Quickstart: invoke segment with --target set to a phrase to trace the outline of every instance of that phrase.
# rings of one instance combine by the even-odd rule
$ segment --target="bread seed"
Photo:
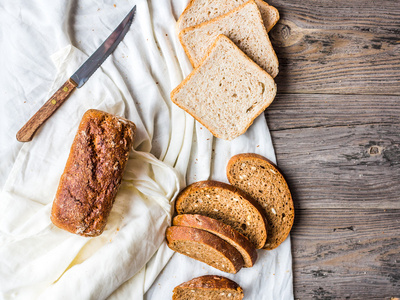
[[[241,175],[239,175],[239,179],[242,180],[243,180],[243,176]]]
[[[210,195],[207,194],[206,197],[209,198],[210,198]]]
[[[251,169],[253,171],[257,170],[256,169],[256,167],[252,166]]]
[[[218,209],[214,209],[214,211],[218,212],[219,210]]]
[[[274,174],[276,174],[276,172],[272,169],[269,170]]]
[[[271,209],[274,214],[276,214],[276,212],[274,208]]]
[[[231,297],[232,294],[230,293],[229,292],[228,297]]]
[[[242,163],[241,167],[242,165],[242,168],[246,167],[246,164],[244,163]]]

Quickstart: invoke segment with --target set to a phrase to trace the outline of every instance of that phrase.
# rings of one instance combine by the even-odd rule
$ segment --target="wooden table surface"
[[[270,0],[270,4],[278,8],[282,19],[269,34],[280,62],[280,73],[276,79],[279,94],[265,113],[270,128],[279,166],[286,176],[293,193],[296,210],[296,217],[291,236],[292,242],[295,299],[388,299],[400,297],[400,0],[319,0]]]

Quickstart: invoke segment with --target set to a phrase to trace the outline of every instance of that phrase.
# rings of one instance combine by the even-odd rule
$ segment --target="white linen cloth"
[[[170,102],[169,94],[192,69],[175,34],[175,21],[187,4],[188,0],[154,1],[61,1],[43,0],[39,1],[1,1],[0,6],[0,129],[0,299],[170,299],[175,286],[194,277],[206,274],[220,274],[233,279],[244,288],[246,299],[293,299],[290,238],[274,251],[258,251],[259,258],[254,268],[244,269],[234,275],[224,273],[179,254],[174,254],[164,243],[164,231],[171,221],[172,203],[179,189],[192,182],[209,179],[227,182],[225,175],[226,163],[232,155],[243,152],[256,152],[276,161],[270,137],[263,114],[259,117],[245,134],[230,142],[216,139],[201,125]],[[138,132],[122,183],[104,233],[97,238],[85,238],[71,234],[55,227],[49,220],[52,201],[79,123],[84,112],[92,107],[126,117],[137,125]],[[136,3],[137,14],[130,30],[119,46],[83,87],[75,91],[71,96],[37,133],[32,142],[21,144],[14,139],[16,132],[102,42],[120,22]]]

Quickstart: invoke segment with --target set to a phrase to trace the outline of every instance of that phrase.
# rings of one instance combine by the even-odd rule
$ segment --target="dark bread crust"
[[[183,208],[182,209],[182,204],[188,196],[195,192],[199,190],[206,189],[221,189],[229,191],[239,196],[246,201],[255,209],[260,216],[263,222],[263,228],[265,235],[262,239],[258,244],[253,240],[249,237],[247,237],[253,244],[257,249],[262,248],[267,238],[267,222],[264,209],[259,203],[247,194],[241,190],[229,184],[217,181],[207,180],[203,181],[196,182],[190,185],[183,189],[177,197],[175,204],[177,214],[183,214],[191,212],[185,212]],[[201,212],[196,212],[197,214],[206,215],[205,213]],[[237,227],[236,230],[240,231]],[[207,217],[212,217],[211,215]]]
[[[100,235],[104,230],[120,184],[133,143],[136,127],[131,121],[97,110],[88,110],[83,116],[71,148],[64,172],[61,177],[52,208],[51,220],[57,227],[79,235],[91,237]]]
[[[205,290],[214,291],[225,290],[229,290],[233,292],[237,292],[240,296],[240,300],[244,297],[243,290],[237,283],[227,278],[222,276],[212,275],[205,275],[193,279],[189,281],[185,282],[174,288],[173,293],[173,300],[179,300],[177,293],[181,290],[185,289],[196,290]]]
[[[167,228],[166,233],[167,244],[169,248],[175,251],[208,264],[206,257],[202,258],[196,258],[189,254],[180,252],[174,245],[182,241],[189,241],[195,243],[201,244],[213,249],[228,261],[231,267],[223,269],[217,265],[209,265],[224,272],[232,273],[236,273],[243,267],[244,263],[242,256],[235,248],[228,243],[217,236],[206,231],[194,228],[181,226],[174,226]],[[206,255],[215,254],[210,252],[211,253],[203,253]]]
[[[204,230],[209,232],[218,236],[233,246],[241,253],[245,263],[245,267],[252,267],[257,259],[257,252],[255,248],[247,238],[243,235],[234,229],[230,226],[218,220],[204,216],[196,214],[195,215],[189,214],[177,215],[173,220],[173,225],[178,226],[183,226],[195,228]]]
[[[291,192],[283,175],[275,164],[266,158],[258,154],[252,153],[243,153],[234,156],[230,159],[227,165],[227,178],[230,183],[242,189],[250,195],[262,205],[267,217],[268,227],[268,235],[266,244],[263,249],[271,250],[277,247],[286,239],[290,232],[293,225],[295,212]],[[274,200],[264,194],[261,195],[257,193],[258,188],[252,188],[247,185],[245,185],[241,179],[234,176],[233,172],[235,164],[247,161],[254,161],[265,166],[265,172],[272,172],[276,181],[272,186],[275,193],[280,196],[284,194],[287,198],[281,198],[274,202]],[[256,178],[254,183],[261,183]]]

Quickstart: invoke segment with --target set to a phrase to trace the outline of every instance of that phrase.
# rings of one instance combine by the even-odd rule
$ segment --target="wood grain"
[[[77,86],[77,85],[72,79],[68,79],[43,105],[27,122],[18,132],[16,135],[17,140],[21,142],[26,142],[31,141],[33,137],[36,132],[44,123],[49,117],[53,115],[56,110],[64,103],[72,92]]]
[[[399,97],[320,95],[280,95],[266,112],[267,121],[270,127],[279,166],[285,174],[293,193],[296,208],[400,208],[400,104]]]
[[[372,95],[344,95],[314,94],[284,94],[277,96],[272,104],[265,112],[269,127],[273,131],[293,129],[304,129],[324,127],[368,125],[389,125],[398,126],[400,123],[400,96]]]
[[[389,299],[400,295],[400,210],[368,209],[349,210],[345,209],[314,209],[312,210],[298,210],[292,233],[292,252],[294,260],[294,282],[296,299]]]
[[[371,94],[400,95],[400,1],[392,1],[386,0],[377,2],[366,0],[338,1],[324,0],[316,2],[311,0],[299,1],[283,1],[274,0],[267,2],[279,9],[281,19],[271,31],[270,36],[280,62],[280,72],[276,80],[278,84],[278,93],[313,93],[344,94]]]

